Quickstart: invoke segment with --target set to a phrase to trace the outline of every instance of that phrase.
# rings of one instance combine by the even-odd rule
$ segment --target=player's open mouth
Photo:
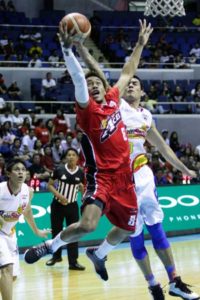
[[[92,93],[92,96],[99,95],[100,94],[98,90],[93,90],[95,91],[92,91],[91,95]]]

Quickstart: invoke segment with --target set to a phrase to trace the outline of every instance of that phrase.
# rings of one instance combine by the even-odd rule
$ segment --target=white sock
[[[62,246],[67,244],[67,242],[63,241],[60,236],[61,236],[61,232],[62,233],[61,231],[52,241],[51,248],[53,252],[55,252]]]
[[[95,252],[95,255],[100,259],[102,259],[118,245],[112,245],[107,242],[107,240],[104,240],[103,242],[98,248]]]

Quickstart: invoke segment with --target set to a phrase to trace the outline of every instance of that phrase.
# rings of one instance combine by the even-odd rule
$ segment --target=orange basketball
[[[90,34],[91,29],[91,25],[87,17],[79,13],[70,13],[63,17],[63,18],[61,21],[62,24],[66,24],[67,26],[67,31],[73,33],[73,35],[75,35],[77,34],[82,37],[85,38]]]

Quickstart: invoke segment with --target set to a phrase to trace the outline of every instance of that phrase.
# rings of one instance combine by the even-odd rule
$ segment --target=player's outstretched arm
[[[149,130],[146,139],[147,137],[148,142],[149,142],[156,147],[165,159],[173,166],[177,169],[180,170],[183,174],[196,178],[197,176],[196,172],[187,168],[177,157],[175,153],[173,151],[166,143],[154,125],[153,124],[150,130]]]
[[[76,100],[81,107],[83,108],[87,107],[87,106],[89,102],[89,97],[86,80],[85,77],[83,70],[80,65],[78,61],[74,55],[72,49],[71,50],[72,41],[72,37],[71,35],[67,33],[67,30],[65,22],[60,22],[59,27],[59,38],[64,59],[66,66],[71,77],[74,85],[75,87],[75,94]]]
[[[51,232],[51,230],[42,230],[38,229],[38,228],[35,222],[33,217],[31,205],[31,201],[33,197],[33,192],[30,188],[30,193],[29,202],[23,214],[24,214],[24,216],[27,222],[35,234],[41,237],[46,238],[49,232],[50,234]]]
[[[138,40],[129,59],[124,65],[119,79],[116,84],[116,85],[119,89],[121,96],[123,93],[125,88],[130,80],[134,75],[135,74],[138,67],[143,48],[147,43],[150,36],[153,31],[153,27],[152,29],[150,22],[147,26],[147,23],[145,19],[143,21],[139,20],[140,25],[140,29],[139,33]]]

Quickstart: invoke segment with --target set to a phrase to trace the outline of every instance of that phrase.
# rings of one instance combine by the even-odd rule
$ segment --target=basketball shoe
[[[187,300],[196,300],[200,299],[200,296],[197,294],[193,292],[188,288],[191,287],[191,286],[183,282],[182,283],[181,277],[175,277],[173,281],[169,283],[169,295],[182,298],[182,299]]]
[[[50,247],[51,243],[51,240],[44,242],[27,250],[24,255],[24,259],[28,264],[32,264],[38,261],[39,259],[48,254],[53,254],[53,253]]]
[[[152,298],[152,300],[163,300],[165,299],[164,295],[163,290],[160,285],[161,284],[158,284],[154,286],[149,286],[148,288]]]
[[[96,248],[87,248],[86,250],[86,254],[91,261],[93,262],[96,273],[99,275],[102,280],[107,281],[108,279],[108,274],[105,266],[105,262],[107,259],[107,257],[102,258],[104,259],[100,259],[96,256],[95,251],[98,249]]]

